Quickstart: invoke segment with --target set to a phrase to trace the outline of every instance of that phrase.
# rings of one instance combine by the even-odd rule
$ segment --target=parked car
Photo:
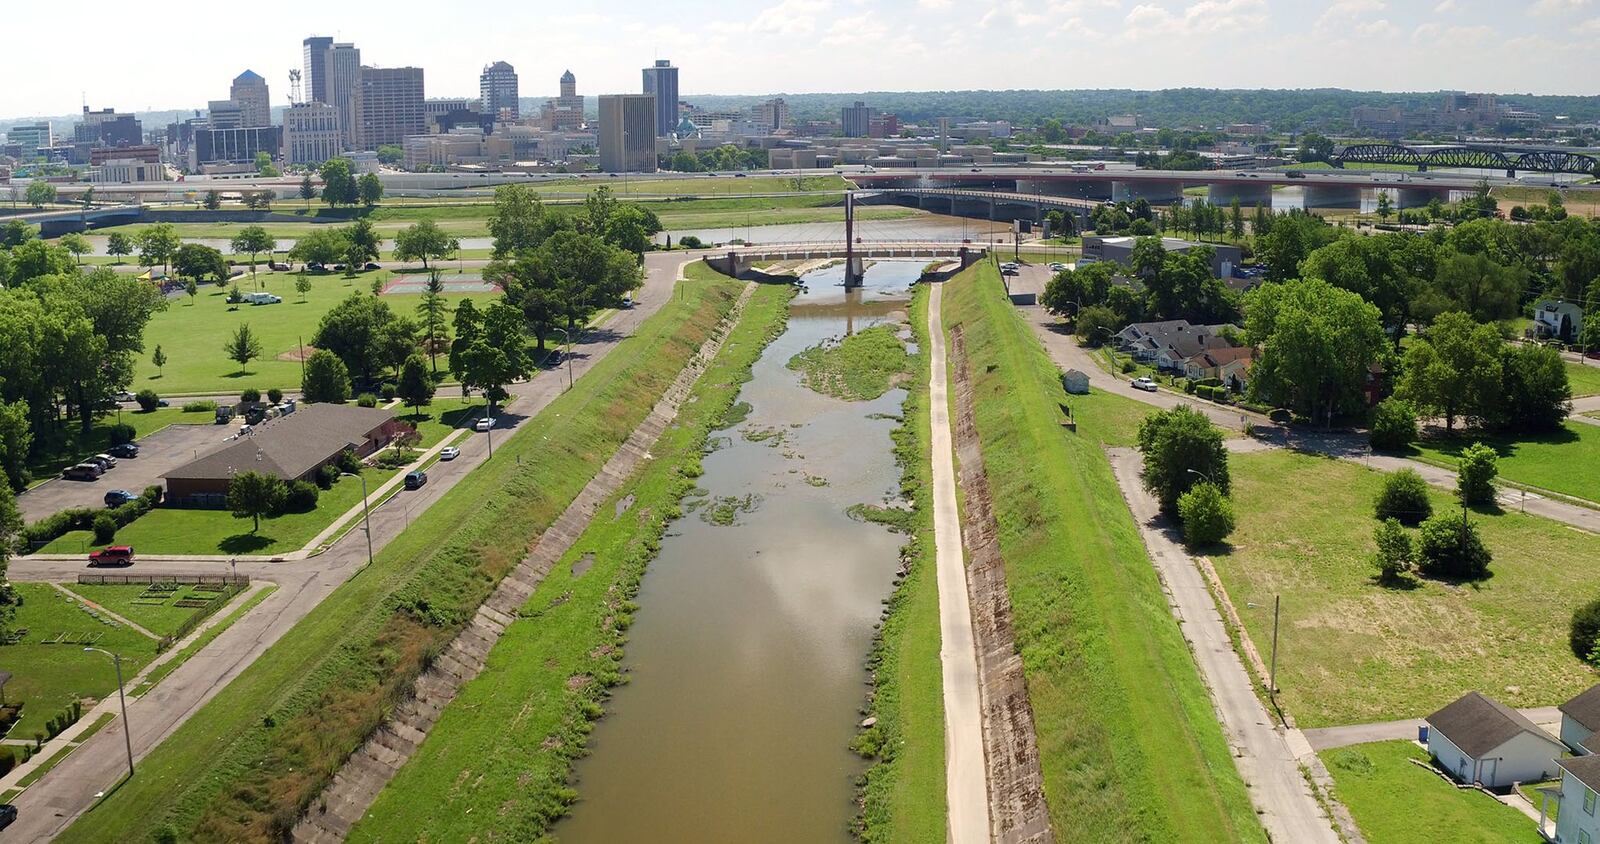
[[[88,458],[87,462],[93,462],[99,464],[105,471],[115,467],[118,461],[110,455],[105,453],[101,453]]]
[[[407,490],[413,490],[420,489],[427,481],[427,475],[425,471],[417,470],[408,473],[405,477],[404,481],[404,485]]]
[[[118,458],[137,458],[140,450],[139,445],[131,443],[123,443],[112,446],[108,449],[108,453]]]
[[[104,549],[90,553],[89,558],[89,567],[125,567],[134,564],[134,550],[132,546],[110,546]]]
[[[1019,269],[1014,266],[1009,267],[1001,267],[1001,274],[1007,276],[1015,276],[1019,275]]]
[[[0,831],[9,826],[16,820],[19,812],[13,804],[0,804]]]
[[[136,500],[137,496],[132,492],[127,490],[117,489],[106,492],[104,498],[104,502],[107,507],[117,507]]]
[[[460,456],[460,448],[453,446],[448,446],[440,450],[439,457],[440,461],[451,461]]]
[[[1059,262],[1052,262],[1047,266],[1050,271],[1059,273],[1066,270],[1067,266],[1063,263]]]
[[[114,400],[120,402],[132,402],[136,400],[136,395],[129,391],[124,390],[117,393],[113,396]]]
[[[269,270],[276,271],[290,271],[290,265],[286,263],[277,263],[273,262],[268,264]]]
[[[363,269],[368,270],[378,270],[382,268],[378,263],[374,262],[368,262],[364,264]]]
[[[478,432],[486,432],[493,426],[493,419],[490,417],[484,417],[477,420],[474,425],[474,430]]]
[[[1158,391],[1158,386],[1154,380],[1148,377],[1140,377],[1130,381],[1130,385],[1137,389],[1152,392]]]
[[[97,463],[85,462],[63,469],[62,475],[63,479],[73,480],[92,481],[97,479],[104,473],[104,469]]]

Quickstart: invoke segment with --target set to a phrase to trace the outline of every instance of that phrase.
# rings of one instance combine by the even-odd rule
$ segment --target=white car
[[[460,448],[453,446],[449,446],[442,449],[439,454],[440,461],[450,461],[456,459],[460,454]]]
[[[1158,391],[1158,386],[1154,380],[1148,377],[1140,377],[1130,381],[1130,385],[1137,389],[1152,392]]]
[[[1067,266],[1063,263],[1059,262],[1053,262],[1047,265],[1050,271],[1059,273],[1066,270]]]
[[[489,417],[485,417],[477,420],[474,425],[474,430],[478,432],[486,432],[493,426],[493,419]]]

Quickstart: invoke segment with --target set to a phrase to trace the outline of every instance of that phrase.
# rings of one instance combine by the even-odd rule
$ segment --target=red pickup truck
[[[102,550],[93,552],[89,556],[89,567],[124,567],[134,564],[134,549],[130,546],[110,546]]]

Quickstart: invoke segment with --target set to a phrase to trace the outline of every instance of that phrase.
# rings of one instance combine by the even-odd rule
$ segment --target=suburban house
[[[1504,788],[1520,782],[1534,782],[1550,779],[1557,768],[1555,760],[1565,751],[1562,745],[1520,713],[1474,690],[1426,717],[1429,753],[1440,767],[1463,784],[1479,784],[1486,788]]]
[[[1560,844],[1597,844],[1600,840],[1600,810],[1597,805],[1600,788],[1600,757],[1590,755],[1561,759],[1556,762],[1562,772],[1558,802],[1556,830],[1551,840]],[[1547,806],[1541,808],[1541,818],[1545,817]],[[1545,823],[1541,820],[1541,832],[1545,832]]]
[[[1186,320],[1167,321],[1131,324],[1113,336],[1118,349],[1133,356],[1137,360],[1154,364],[1160,368],[1173,371],[1182,371],[1186,360],[1208,350],[1231,348],[1232,344],[1222,335],[1223,329],[1232,327],[1223,325],[1192,325]]]
[[[1242,392],[1248,382],[1248,374],[1254,358],[1254,350],[1249,347],[1229,347],[1204,351],[1183,361],[1182,369],[1186,377],[1194,380],[1217,379],[1234,392]]]
[[[1554,339],[1566,343],[1576,343],[1582,330],[1583,310],[1580,305],[1562,300],[1544,299],[1535,303],[1533,315],[1534,321],[1534,337],[1541,339]]]
[[[1125,266],[1131,265],[1133,250],[1141,238],[1130,236],[1087,236],[1082,239],[1082,263],[1109,261]],[[1230,278],[1242,262],[1242,252],[1239,247],[1223,244],[1201,244],[1174,238],[1162,237],[1161,242],[1164,250],[1171,253],[1184,253],[1200,248],[1211,250],[1211,264],[1213,276],[1222,279]]]
[[[333,404],[314,403],[301,406],[297,411],[262,423],[223,447],[165,474],[168,505],[194,507],[224,507],[230,479],[236,474],[249,471],[263,472],[287,480],[310,480],[321,467],[334,461],[343,451],[353,451],[359,456],[368,456],[407,428],[388,410]]]
[[[1596,684],[1559,707],[1562,716],[1560,734],[1561,741],[1576,755],[1587,755],[1592,752],[1587,745],[1590,740],[1600,729],[1600,684]]]

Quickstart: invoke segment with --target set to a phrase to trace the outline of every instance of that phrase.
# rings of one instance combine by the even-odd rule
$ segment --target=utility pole
[[[1277,691],[1276,678],[1276,659],[1278,647],[1281,595],[1274,595],[1274,619],[1269,674],[1269,696],[1274,699]]]

